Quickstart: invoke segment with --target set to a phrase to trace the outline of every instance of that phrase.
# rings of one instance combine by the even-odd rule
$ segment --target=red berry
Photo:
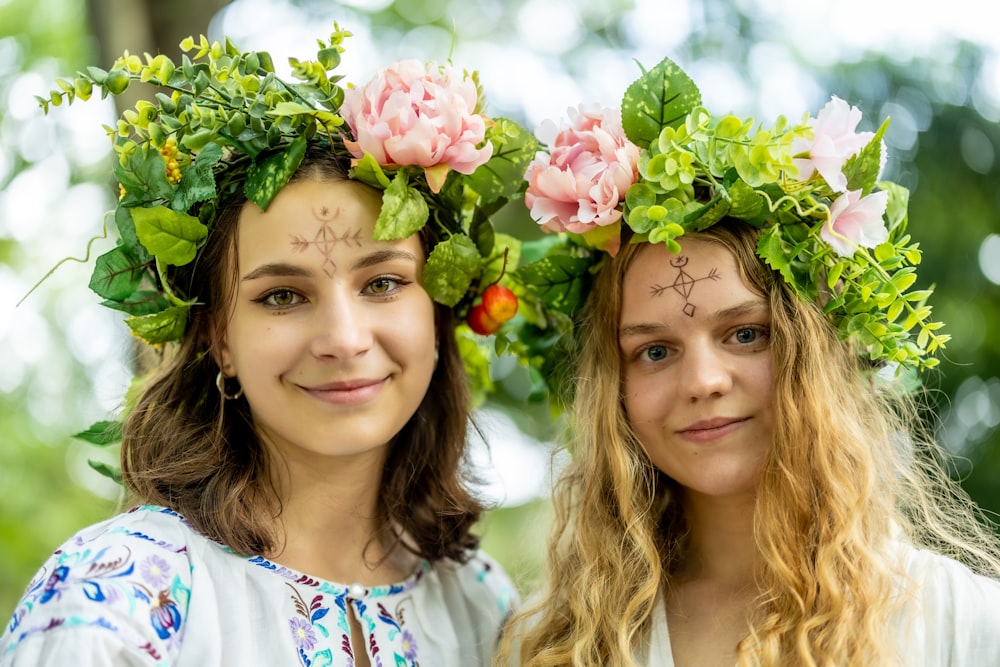
[[[500,323],[491,318],[487,313],[483,305],[480,304],[473,307],[469,312],[466,321],[470,328],[476,333],[482,335],[490,335],[496,332],[500,327]]]
[[[517,312],[519,303],[516,295],[508,288],[498,284],[493,284],[486,288],[482,295],[482,304],[488,316],[493,320],[501,323],[513,318]]]

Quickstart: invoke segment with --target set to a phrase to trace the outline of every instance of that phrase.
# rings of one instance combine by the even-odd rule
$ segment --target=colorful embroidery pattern
[[[6,632],[12,637],[7,652],[29,636],[62,628],[88,625],[106,629],[119,634],[123,640],[158,661],[171,657],[179,648],[190,595],[189,573],[171,566],[167,559],[155,553],[136,557],[131,544],[142,550],[142,543],[152,543],[166,555],[184,554],[185,548],[156,541],[144,534],[117,527],[106,533],[102,532],[92,536],[78,536],[56,552],[29,587],[17,608]],[[66,608],[81,608],[79,597],[92,603],[81,607],[94,612],[89,615],[80,613],[47,615],[46,607],[64,608],[56,605],[68,597]],[[136,619],[139,627],[149,627],[161,642],[155,644],[144,635],[135,635],[123,621],[127,618]],[[121,535],[113,544],[102,544],[100,540],[106,534]],[[27,618],[40,620],[25,625]],[[178,516],[170,510],[156,510]]]
[[[70,630],[63,642],[75,643],[82,655],[100,645],[113,652],[142,653],[154,664],[177,664],[178,655],[189,661],[220,659],[227,664],[245,663],[248,657],[271,664],[298,664],[304,667],[355,666],[355,652],[364,648],[373,667],[425,667],[476,651],[472,664],[484,663],[516,595],[505,574],[486,558],[477,556],[465,565],[423,563],[415,574],[399,584],[372,587],[346,586],[305,575],[258,556],[246,557],[197,534],[179,514],[159,507],[140,507],[79,532],[54,554],[29,587],[0,638],[0,655],[9,656],[23,645],[27,654],[41,646],[37,641],[24,645],[25,638]],[[460,645],[440,643],[441,633],[457,614],[471,613],[475,635],[458,634]],[[441,606],[442,590],[468,599],[468,610]]]

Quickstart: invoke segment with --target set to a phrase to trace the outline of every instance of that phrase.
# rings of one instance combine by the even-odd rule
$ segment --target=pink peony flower
[[[871,132],[856,132],[855,128],[862,118],[862,112],[856,107],[851,106],[845,101],[833,96],[815,118],[809,121],[814,130],[812,139],[796,139],[791,146],[793,155],[808,154],[808,158],[800,158],[792,160],[798,168],[800,180],[808,180],[816,170],[835,192],[844,192],[847,188],[847,181],[842,169],[847,160],[867,144],[875,134]]]
[[[535,135],[550,148],[550,153],[539,152],[527,169],[526,176],[528,183],[524,201],[533,219],[548,231],[567,231],[580,234],[618,222],[622,215],[620,205],[628,189],[638,178],[637,164],[640,150],[627,139],[622,127],[620,111],[615,109],[588,109],[581,105],[578,110],[568,109],[570,124],[558,127],[551,121],[542,122]],[[617,248],[605,248],[613,252]]]
[[[378,71],[373,79],[362,88],[347,88],[341,112],[354,135],[354,140],[345,139],[344,144],[357,159],[367,152],[382,166],[423,166],[432,192],[440,191],[450,169],[469,175],[492,157],[493,145],[485,141],[486,119],[474,112],[477,106],[477,89],[472,79],[456,77],[449,65],[422,64],[414,59],[394,63]]]
[[[888,231],[882,218],[888,202],[888,193],[884,191],[876,192],[864,197],[860,196],[861,190],[847,191],[835,200],[830,208],[830,218],[821,231],[821,236],[834,250],[840,256],[851,257],[858,246],[873,248],[888,239]]]

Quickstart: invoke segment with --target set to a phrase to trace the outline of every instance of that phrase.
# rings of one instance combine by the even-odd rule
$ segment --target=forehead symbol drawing
[[[689,301],[695,283],[704,280],[719,280],[718,268],[713,267],[706,276],[698,278],[693,277],[683,269],[689,263],[689,258],[685,256],[678,256],[670,259],[670,266],[678,269],[678,274],[672,283],[667,286],[656,284],[650,288],[654,296],[660,296],[666,289],[671,288],[681,296],[684,300],[683,312],[689,317],[693,317],[697,307]]]

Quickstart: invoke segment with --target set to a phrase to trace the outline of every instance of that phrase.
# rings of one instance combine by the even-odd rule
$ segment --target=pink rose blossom
[[[843,100],[833,96],[815,118],[810,120],[813,131],[812,139],[796,139],[791,146],[793,155],[808,154],[808,158],[801,158],[792,160],[798,168],[800,180],[808,180],[816,170],[835,192],[844,192],[847,188],[847,180],[842,170],[847,160],[861,150],[875,135],[871,132],[856,132],[855,129],[863,114],[857,107],[851,106]]]
[[[486,120],[474,111],[478,105],[476,84],[469,78],[456,76],[449,65],[423,64],[416,60],[407,60],[394,63],[378,71],[373,79],[362,88],[347,88],[341,112],[354,135],[354,140],[345,139],[344,144],[357,159],[367,152],[382,166],[423,166],[432,191],[437,192],[443,184],[449,168],[463,174],[470,174],[491,158],[493,150],[491,142],[485,142]]]
[[[887,240],[888,232],[883,221],[883,215],[886,209],[889,194],[883,190],[861,198],[861,190],[854,190],[845,193],[836,199],[830,207],[830,218],[821,231],[821,236],[834,250],[840,256],[851,257],[858,246],[872,248]]]
[[[569,123],[558,127],[551,121],[542,122],[535,135],[550,148],[550,153],[539,152],[526,171],[527,186],[525,201],[532,218],[546,230],[583,233],[618,222],[623,214],[619,206],[629,187],[638,179],[637,164],[640,150],[627,139],[622,127],[620,111],[615,109],[588,109],[581,105],[577,110],[569,109]]]

